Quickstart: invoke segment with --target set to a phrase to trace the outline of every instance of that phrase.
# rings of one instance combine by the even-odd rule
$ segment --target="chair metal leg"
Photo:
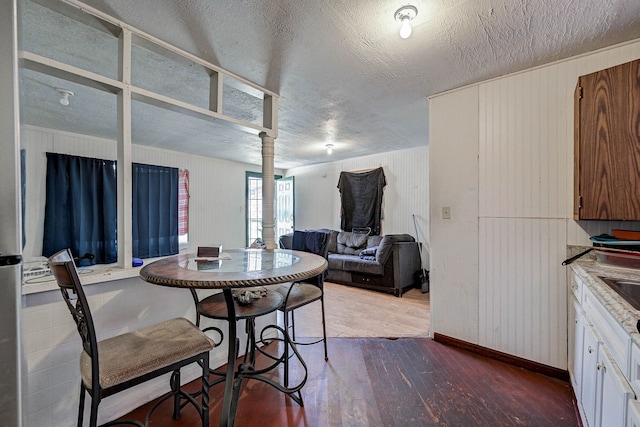
[[[86,390],[82,381],[81,379],[80,384],[80,390],[79,403],[78,418],[78,422],[77,426],[82,427],[83,423],[84,408],[85,396],[85,390]]]
[[[323,339],[325,357],[325,361],[328,361],[327,339],[326,326],[325,317],[325,313],[324,298],[323,295],[320,300],[321,302],[322,317]]]
[[[173,401],[174,399],[173,419],[175,420],[179,419],[180,415],[180,394],[181,380],[180,369],[178,369],[173,371],[171,378],[170,383],[171,390],[174,396]]]
[[[283,348],[284,368],[284,386],[287,387],[289,386],[289,345],[292,345],[288,341],[285,336],[283,340],[284,350]],[[289,313],[293,313],[285,311],[284,329],[286,335],[289,333]]]
[[[100,403],[100,394],[99,396],[100,391],[92,390],[91,395],[91,404],[90,423],[90,427],[97,427],[97,423],[98,407]]]
[[[201,407],[201,411],[202,427],[208,427],[209,425],[209,364],[209,355],[207,354],[202,360],[202,380]]]
[[[294,342],[296,338],[295,327],[295,310],[291,310],[291,323],[292,335],[292,339]]]

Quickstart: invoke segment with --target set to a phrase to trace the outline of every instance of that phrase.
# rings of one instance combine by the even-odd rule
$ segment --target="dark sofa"
[[[419,284],[418,275],[421,268],[420,252],[418,244],[412,236],[407,234],[389,234],[382,236],[372,236],[349,232],[324,229],[312,231],[323,231],[328,233],[328,271],[325,281],[354,286],[391,293],[400,297],[405,291]],[[293,234],[288,234],[280,237],[280,247],[288,249],[292,249]]]

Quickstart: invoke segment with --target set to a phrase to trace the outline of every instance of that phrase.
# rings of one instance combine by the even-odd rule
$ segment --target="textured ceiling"
[[[401,40],[393,13],[406,2],[383,0],[162,0],[84,0],[85,4],[279,94],[279,135],[276,141],[275,164],[279,169],[428,145],[428,96],[450,89],[640,37],[640,0],[411,0],[418,10],[410,39]],[[256,164],[261,162],[261,146],[259,137],[137,103],[134,107],[134,142]],[[55,89],[66,82],[28,70],[23,72],[22,110],[25,123],[115,138],[115,97],[75,84],[68,84],[77,94],[66,109],[57,104]],[[38,4],[23,3],[22,47],[44,52],[54,45],[65,44],[62,54],[81,64],[85,60],[114,73],[113,43],[91,34],[76,34],[78,29],[60,18],[43,17],[51,12]],[[151,89],[163,90],[197,104],[207,102],[206,75],[194,67],[186,66],[190,73],[161,65],[155,53],[141,49],[138,55]],[[251,100],[229,89],[238,106],[230,105],[226,113],[259,123],[261,118]],[[334,155],[325,154],[325,143],[334,143]]]

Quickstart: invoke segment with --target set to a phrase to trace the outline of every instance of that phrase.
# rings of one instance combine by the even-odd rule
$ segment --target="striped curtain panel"
[[[178,235],[180,236],[188,234],[189,229],[188,225],[189,211],[189,170],[179,170],[178,183]]]

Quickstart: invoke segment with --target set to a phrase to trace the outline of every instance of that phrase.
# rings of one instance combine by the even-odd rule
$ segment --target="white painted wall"
[[[430,183],[432,266],[431,271],[432,331],[554,367],[566,369],[566,270],[560,264],[566,257],[566,245],[590,245],[589,236],[607,232],[614,228],[639,229],[639,223],[576,221],[572,220],[573,172],[573,94],[578,76],[640,58],[640,40],[488,81],[432,97],[430,103]],[[442,206],[452,206],[452,220],[441,220]]]
[[[23,393],[24,408],[23,413],[27,426],[75,426],[79,391],[79,358],[81,347],[76,328],[58,290],[22,296],[22,337],[24,344],[23,357],[26,375]],[[245,171],[261,171],[259,166],[250,165],[133,145],[133,161],[183,168],[190,170],[190,238],[189,251],[193,252],[199,244],[221,243],[226,247],[243,247],[245,243]],[[195,321],[193,302],[189,292],[148,284],[137,277],[86,286],[86,290],[100,339],[180,316]],[[46,151],[112,159],[116,157],[115,141],[101,139],[25,126],[22,133],[22,147],[27,149],[27,244],[24,251],[26,256],[40,255],[44,216]],[[168,390],[168,376],[139,386],[131,390],[106,399],[101,405],[99,423],[123,414],[149,401]],[[212,352],[211,367],[217,367],[226,363],[226,341]],[[196,377],[199,369],[192,368],[183,371],[183,381],[188,381]],[[258,327],[275,321],[275,315],[259,318]],[[225,331],[227,322],[214,322]],[[241,340],[244,329],[239,327]],[[206,319],[204,325],[214,324]]]
[[[429,264],[429,253],[427,243],[429,226],[428,215],[429,210],[428,179],[429,149],[425,140],[425,147],[402,150],[376,155],[291,169],[285,175],[295,177],[295,229],[331,228],[340,231],[340,195],[337,185],[341,171],[350,172],[382,167],[384,171],[387,183],[384,190],[383,203],[384,217],[381,228],[383,234],[406,233],[416,237],[412,214],[415,215],[418,228],[418,240],[423,243],[423,257],[425,269]]]
[[[477,107],[478,87],[471,87],[430,101],[430,141],[436,140],[435,144],[430,142],[430,190],[431,242],[432,246],[430,280],[432,325],[437,324],[433,320],[434,315],[439,321],[437,330],[431,327],[431,331],[473,342],[477,342],[478,294],[477,272],[478,264],[478,132]],[[445,122],[448,126],[445,140],[440,140],[438,133]],[[442,219],[442,207],[450,207],[451,219]]]

